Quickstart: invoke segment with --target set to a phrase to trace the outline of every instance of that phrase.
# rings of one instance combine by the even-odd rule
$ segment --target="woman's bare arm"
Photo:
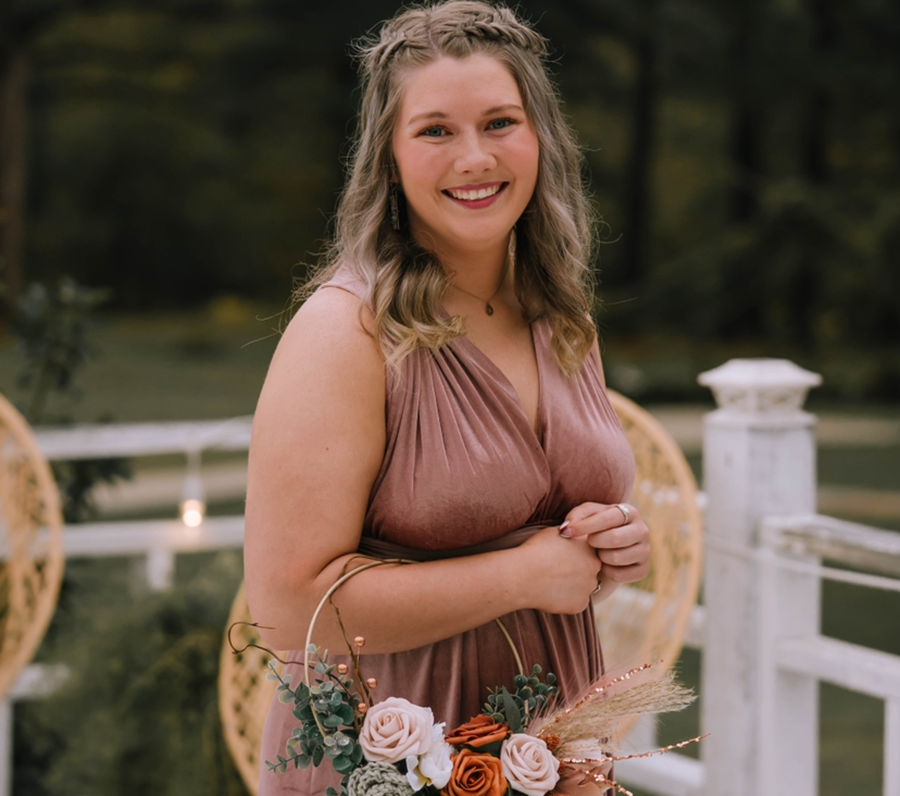
[[[256,412],[251,444],[246,517],[245,566],[248,598],[254,621],[274,629],[263,633],[264,642],[277,649],[302,648],[313,609],[346,565],[358,564],[357,548],[371,488],[381,464],[385,445],[385,389],[383,360],[376,344],[359,323],[359,299],[340,289],[323,289],[308,300],[289,325],[273,359]],[[363,573],[344,584],[336,597],[349,636],[362,635],[367,639],[365,652],[390,652],[419,647],[484,624],[515,609],[534,608],[554,613],[576,613],[585,608],[596,582],[598,558],[585,539],[562,539],[554,528],[542,531],[519,548],[469,557],[408,565],[382,566]],[[332,610],[324,610],[316,626],[315,643],[342,650],[343,640]]]

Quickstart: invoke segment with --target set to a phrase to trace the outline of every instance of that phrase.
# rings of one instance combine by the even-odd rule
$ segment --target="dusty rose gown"
[[[570,509],[586,501],[613,503],[628,499],[635,470],[631,452],[601,382],[594,356],[576,378],[564,377],[551,350],[551,329],[541,320],[531,326],[540,386],[538,428],[532,428],[513,387],[500,370],[467,338],[459,338],[436,353],[420,348],[404,361],[402,381],[387,374],[386,416],[387,442],[383,463],[371,491],[360,550],[379,557],[401,556],[423,560],[515,546],[537,528],[559,524]],[[377,698],[400,696],[433,709],[437,721],[445,721],[449,729],[479,713],[490,688],[511,684],[517,670],[511,650],[494,622],[425,647],[401,653],[363,657],[363,675],[377,677]],[[563,691],[578,689],[601,674],[603,664],[592,610],[573,616],[547,614],[530,609],[501,617],[528,668],[535,663],[558,675]],[[261,768],[259,796],[294,793],[317,796],[340,781],[326,761],[320,768],[274,774]],[[281,753],[295,723],[290,706],[274,701],[270,710],[263,738],[262,761]],[[360,296],[361,290],[352,278],[340,274],[328,284]],[[426,599],[442,600],[443,584],[436,582]],[[302,677],[300,666],[292,667],[295,681]]]

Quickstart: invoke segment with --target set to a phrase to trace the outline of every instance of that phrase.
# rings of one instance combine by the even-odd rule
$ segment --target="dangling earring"
[[[396,231],[400,230],[399,202],[398,199],[399,189],[396,183],[392,183],[390,189],[389,198],[389,202],[392,228]]]

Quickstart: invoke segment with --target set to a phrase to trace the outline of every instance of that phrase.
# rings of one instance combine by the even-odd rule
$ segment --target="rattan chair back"
[[[703,518],[697,500],[697,484],[684,454],[667,430],[645,410],[617,392],[609,391],[609,396],[634,454],[636,469],[635,483],[629,502],[637,507],[651,534],[650,572],[642,581],[619,589],[608,599],[596,602],[595,611],[607,666],[617,668],[662,660],[667,668],[678,659],[699,590],[701,575]]]
[[[0,698],[4,697],[23,668],[31,661],[49,624],[56,605],[63,574],[62,518],[58,491],[48,464],[39,451],[32,433],[23,416],[0,394]]]
[[[260,753],[263,730],[268,709],[276,691],[277,683],[267,679],[268,665],[273,656],[257,646],[263,644],[258,630],[253,626],[246,599],[245,587],[242,583],[233,602],[228,620],[226,637],[221,651],[218,687],[220,716],[225,739],[237,768],[249,791],[256,795],[260,768]]]

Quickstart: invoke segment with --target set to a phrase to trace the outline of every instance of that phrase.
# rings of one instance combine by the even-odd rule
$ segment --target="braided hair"
[[[394,230],[388,208],[394,164],[391,141],[402,101],[402,74],[443,57],[462,59],[477,53],[495,58],[507,68],[517,83],[526,113],[537,134],[540,153],[535,193],[517,224],[516,293],[528,322],[547,317],[553,330],[553,351],[564,373],[578,373],[597,335],[589,315],[590,271],[593,237],[591,206],[582,177],[583,157],[563,114],[559,95],[545,68],[547,40],[508,8],[479,0],[445,0],[406,8],[382,25],[376,34],[355,44],[363,86],[357,133],[349,161],[348,177],[335,218],[333,238],[325,252],[319,273],[303,288],[304,294],[331,278],[339,268],[348,268],[367,286],[368,302],[374,313],[374,330],[389,365],[396,367],[415,347],[437,348],[466,332],[462,318],[442,316],[439,305],[451,282],[433,253],[420,247],[404,227]]]

